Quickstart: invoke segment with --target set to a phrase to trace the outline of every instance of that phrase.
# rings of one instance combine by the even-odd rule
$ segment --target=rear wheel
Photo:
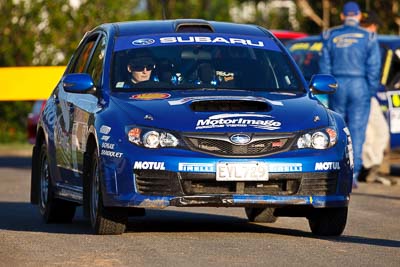
[[[47,148],[46,144],[42,144],[40,148],[39,173],[39,180],[40,184],[39,193],[39,209],[41,214],[43,218],[46,223],[70,223],[75,215],[76,206],[74,203],[70,202],[60,199],[54,198],[54,191],[52,186],[47,153]]]
[[[310,228],[313,234],[323,236],[338,236],[342,234],[345,228],[347,220],[348,208],[346,207],[339,208],[331,208],[315,209],[312,213],[308,218]]]
[[[276,222],[277,218],[274,214],[275,208],[256,208],[246,207],[245,210],[247,217],[251,222],[273,223]]]
[[[127,212],[123,209],[113,208],[107,208],[103,206],[101,185],[100,181],[99,160],[97,151],[96,149],[92,156],[90,171],[89,207],[90,213],[90,218],[91,224],[93,229],[96,234],[107,235],[114,235],[121,234],[125,232],[128,216]]]

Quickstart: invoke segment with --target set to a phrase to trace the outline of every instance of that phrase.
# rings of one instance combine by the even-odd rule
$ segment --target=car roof
[[[199,19],[179,19],[177,20],[153,20],[133,21],[109,23],[100,25],[93,30],[102,29],[109,32],[113,32],[117,36],[123,36],[147,34],[176,33],[178,28],[182,26],[195,27],[209,27],[215,33],[258,36],[272,35],[270,32],[260,26],[248,24],[240,24],[225,22],[208,21]],[[202,32],[194,30],[188,32]]]

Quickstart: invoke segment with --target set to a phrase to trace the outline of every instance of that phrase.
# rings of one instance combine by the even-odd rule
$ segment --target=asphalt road
[[[91,234],[89,222],[82,217],[80,209],[73,224],[49,225],[43,223],[37,208],[29,203],[30,178],[30,157],[0,156],[0,266],[199,266],[400,266],[400,185],[388,186],[377,184],[362,184],[352,195],[348,223],[343,236],[335,238],[319,238],[312,235],[309,230],[307,220],[302,218],[279,218],[275,224],[256,224],[247,222],[243,209],[211,208],[170,208],[163,210],[150,210],[145,217],[130,219],[127,232],[119,236],[97,236]]]

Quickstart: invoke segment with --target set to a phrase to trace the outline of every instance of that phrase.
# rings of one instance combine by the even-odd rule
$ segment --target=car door
[[[92,103],[97,103],[97,99],[96,96],[89,94],[81,94],[69,93],[64,90],[61,82],[58,86],[56,95],[55,95],[57,107],[56,112],[57,117],[54,137],[56,152],[56,160],[60,178],[60,186],[70,186],[79,185],[80,179],[79,174],[80,174],[76,151],[81,149],[78,145],[80,141],[76,139],[78,135],[78,128],[74,120],[76,116],[77,105],[81,104],[79,99],[86,100]],[[85,37],[67,68],[66,74],[75,73],[84,73],[87,69],[91,58],[95,50],[96,45],[99,39],[99,32]]]
[[[74,180],[71,182],[75,185],[82,185],[83,164],[84,154],[86,150],[88,127],[93,119],[93,114],[101,109],[99,103],[102,87],[102,77],[104,65],[104,60],[106,48],[106,36],[100,35],[97,40],[92,54],[89,59],[84,72],[90,74],[95,84],[95,91],[91,94],[77,94],[70,93],[69,101],[73,106],[74,108],[72,112],[72,126],[70,134],[71,136],[71,161]]]

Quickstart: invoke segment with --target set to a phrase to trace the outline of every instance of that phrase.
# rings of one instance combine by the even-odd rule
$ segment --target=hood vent
[[[271,107],[267,103],[256,101],[229,100],[212,100],[208,101],[201,101],[193,102],[190,106],[193,111],[198,112],[267,112],[271,110]]]

